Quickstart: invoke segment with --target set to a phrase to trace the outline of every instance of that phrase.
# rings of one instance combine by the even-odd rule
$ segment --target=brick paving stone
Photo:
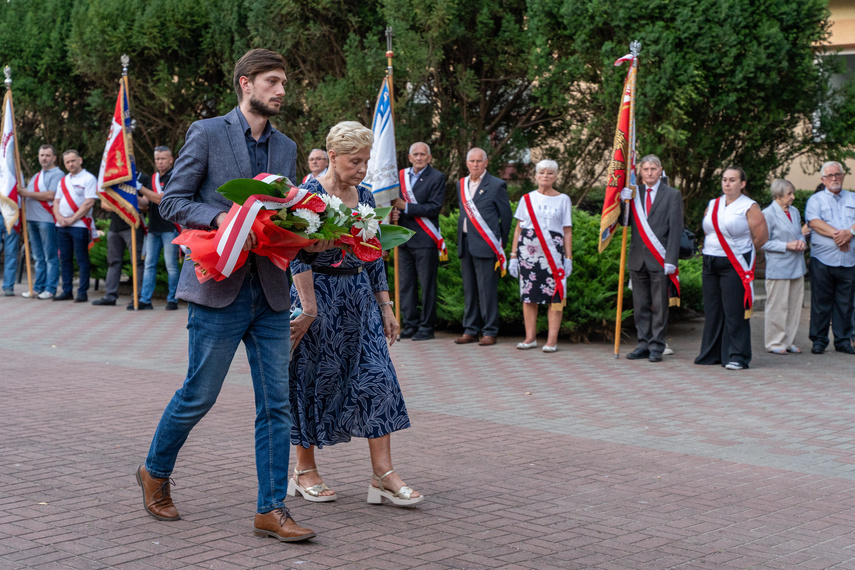
[[[296,519],[320,534],[307,544],[285,544],[253,536],[251,527],[256,493],[252,423],[254,404],[246,357],[239,350],[217,404],[192,433],[176,465],[174,496],[183,520],[171,523],[155,521],[142,511],[133,472],[143,459],[161,411],[182,381],[186,365],[186,316],[159,310],[137,314],[75,305],[61,307],[4,297],[0,306],[6,325],[0,332],[0,400],[5,406],[0,418],[0,568],[274,568],[788,568],[855,568],[852,538],[855,533],[855,387],[851,356],[838,354],[777,356],[756,352],[751,369],[739,373],[692,365],[702,326],[701,320],[672,325],[669,342],[677,354],[656,365],[613,359],[611,344],[565,345],[555,355],[516,351],[516,339],[504,338],[492,349],[454,345],[448,332],[427,343],[399,342],[391,349],[414,426],[392,438],[397,471],[429,498],[412,510],[364,503],[371,470],[363,441],[318,451],[320,471],[341,498],[331,505],[287,499]],[[755,350],[762,346],[762,317],[752,319]],[[805,314],[798,342],[807,347]]]

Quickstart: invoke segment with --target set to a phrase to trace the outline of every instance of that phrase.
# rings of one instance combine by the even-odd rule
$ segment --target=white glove
[[[621,200],[632,200],[633,196],[633,191],[631,188],[625,187],[620,191],[620,196]]]
[[[676,266],[665,262],[664,267],[664,274],[666,275],[670,275],[675,273],[677,268]]]
[[[141,173],[137,172],[137,175],[135,180],[135,184],[134,184],[136,189],[139,190],[143,187],[143,185],[140,179]]]
[[[517,278],[519,277],[519,260],[516,258],[511,258],[509,264],[508,271],[512,277]]]
[[[565,278],[569,277],[571,275],[573,266],[573,260],[568,258],[565,258],[563,268],[564,268]]]

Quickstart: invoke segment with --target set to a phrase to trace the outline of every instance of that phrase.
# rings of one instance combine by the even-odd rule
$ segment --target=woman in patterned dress
[[[409,420],[399,384],[388,350],[399,331],[388,292],[388,284],[382,259],[366,263],[337,248],[321,252],[310,266],[295,260],[290,265],[294,279],[291,295],[294,306],[302,311],[292,322],[291,341],[294,349],[290,364],[292,443],[297,446],[295,472],[289,483],[288,494],[294,496],[298,492],[308,501],[321,502],[336,500],[335,492],[324,484],[315,463],[315,448],[350,441],[352,436],[367,438],[374,472],[368,494],[368,503],[380,503],[384,498],[399,506],[409,506],[422,500],[423,496],[405,485],[392,467],[390,433],[409,427]],[[342,122],[332,128],[326,140],[330,163],[327,173],[303,186],[315,192],[337,197],[349,208],[356,209],[360,203],[375,207],[371,191],[359,185],[365,177],[374,133],[357,122]]]
[[[557,340],[566,299],[566,290],[563,296],[556,290],[556,282],[550,264],[550,257],[558,270],[563,269],[565,280],[572,272],[572,229],[571,202],[568,196],[560,193],[553,188],[557,178],[557,163],[550,160],[542,160],[536,166],[536,181],[539,189],[527,194],[544,238],[551,241],[559,257],[556,261],[549,251],[544,251],[533,224],[525,198],[519,202],[515,215],[518,221],[512,241],[509,270],[512,276],[519,278],[526,337],[524,341],[517,344],[517,349],[530,349],[536,347],[536,324],[539,304],[548,304],[548,337],[542,352],[556,352]]]

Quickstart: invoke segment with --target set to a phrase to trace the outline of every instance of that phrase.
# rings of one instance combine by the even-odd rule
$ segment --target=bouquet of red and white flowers
[[[334,245],[351,252],[362,261],[373,261],[381,256],[383,250],[391,249],[406,242],[414,233],[410,229],[388,224],[381,224],[392,208],[372,208],[361,203],[356,210],[349,209],[338,197],[324,194],[320,195],[292,186],[285,178],[264,173],[253,179],[238,179],[229,182],[217,190],[224,196],[235,202],[218,231],[186,230],[173,242],[188,247],[200,282],[210,279],[223,280],[245,263],[249,252],[241,250],[251,229],[256,233],[257,245],[250,251],[268,258],[278,267],[284,270],[301,249],[320,240],[334,240]]]

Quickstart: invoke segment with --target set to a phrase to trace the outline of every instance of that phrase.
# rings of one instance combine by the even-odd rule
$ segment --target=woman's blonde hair
[[[344,121],[337,124],[331,128],[326,139],[326,145],[327,151],[332,151],[338,154],[353,154],[367,147],[371,147],[373,143],[374,137],[373,132],[358,122],[354,121]]]

